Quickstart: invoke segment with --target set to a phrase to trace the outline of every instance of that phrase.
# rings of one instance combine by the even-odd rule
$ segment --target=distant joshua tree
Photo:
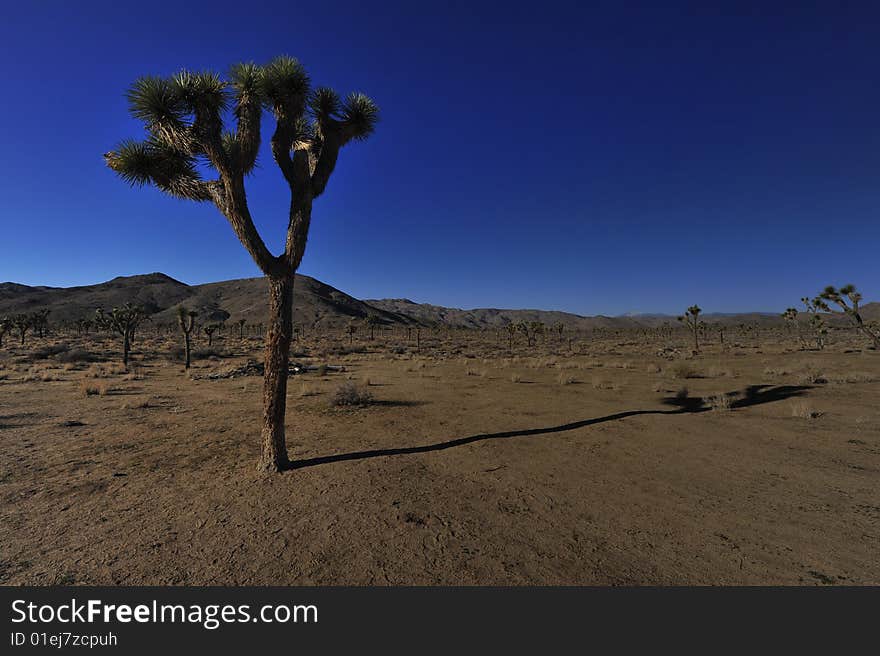
[[[48,327],[48,316],[50,312],[50,309],[43,309],[35,312],[31,315],[33,328],[41,339],[44,337]]]
[[[350,344],[352,344],[354,336],[358,329],[358,325],[353,318],[346,327],[346,331],[349,337]]]
[[[370,341],[374,340],[374,333],[375,327],[381,323],[379,316],[373,313],[371,313],[365,318],[365,322],[368,327],[370,331]]]
[[[798,320],[799,311],[793,307],[789,307],[781,315],[781,316],[788,326],[791,332],[797,335],[799,341],[802,345],[802,340]]]
[[[120,307],[114,307],[109,314],[105,314],[102,308],[98,308],[96,312],[95,324],[98,328],[114,332],[123,337],[123,363],[127,368],[129,359],[131,343],[140,324],[144,321],[149,319],[142,306],[136,306],[129,302]]]
[[[212,345],[213,335],[218,329],[218,324],[205,324],[202,329],[205,334],[208,338],[208,346],[211,347]]]
[[[143,142],[127,141],[105,156],[106,164],[125,181],[137,186],[149,184],[174,197],[215,204],[268,280],[270,309],[265,351],[260,469],[277,472],[289,466],[284,429],[292,322],[294,275],[303,257],[311,220],[312,202],[324,192],[344,145],[367,138],[375,129],[379,108],[365,95],[356,93],[342,100],[335,91],[324,87],[311,89],[308,75],[298,60],[282,55],[263,67],[249,62],[233,66],[226,81],[214,72],[193,73],[185,70],[170,78],[146,77],[137,80],[127,94],[131,113],[145,124],[148,137]],[[270,252],[255,226],[246,200],[245,177],[254,170],[261,141],[261,115],[264,107],[273,113],[276,125],[271,139],[272,155],[289,187],[291,199],[284,252],[276,257]],[[235,120],[235,130],[224,130],[224,116],[230,107]],[[218,174],[214,180],[203,180],[201,172],[207,165]]]
[[[0,347],[2,347],[4,335],[11,330],[13,326],[12,320],[7,317],[0,317]]]
[[[684,315],[678,317],[678,320],[684,324],[688,329],[692,331],[694,340],[694,351],[698,353],[699,351],[699,331],[705,325],[699,320],[699,316],[702,311],[700,307],[695,305],[689,307]]]
[[[824,303],[820,297],[812,300],[803,296],[801,300],[810,316],[809,321],[810,330],[815,341],[817,350],[823,350],[825,345],[827,333],[827,328],[823,317],[819,313],[823,308]]]
[[[244,339],[245,328],[247,321],[243,318],[238,320],[237,324],[239,328],[240,338],[240,339]]]
[[[194,328],[197,312],[190,310],[181,305],[178,309],[178,324],[184,336],[185,348],[185,368],[189,369],[191,365],[191,334]]]
[[[20,341],[20,345],[24,347],[27,332],[32,328],[34,323],[32,314],[20,313],[12,316],[10,320],[12,325],[19,334]]]
[[[872,340],[875,349],[880,349],[880,330],[875,326],[865,323],[861,317],[859,305],[863,296],[857,291],[854,285],[850,284],[837,289],[832,286],[826,287],[820,295],[814,301],[820,309],[830,312],[830,308],[826,301],[832,302],[842,310],[856,328]]]
[[[552,330],[557,333],[559,341],[561,342],[563,338],[563,334],[565,330],[565,324],[560,321],[556,321],[552,326]]]

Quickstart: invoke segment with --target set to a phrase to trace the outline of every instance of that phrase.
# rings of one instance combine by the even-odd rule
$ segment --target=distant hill
[[[175,320],[177,307],[184,305],[199,312],[199,316],[215,320],[227,319],[233,321],[244,318],[251,322],[264,321],[268,302],[265,278],[252,278],[189,286],[160,272],[120,278],[95,285],[65,288],[24,286],[14,283],[0,283],[0,316],[46,308],[50,309],[50,321],[69,320],[93,317],[98,306],[107,309],[129,302],[143,305],[155,321],[170,322]],[[295,321],[313,326],[333,326],[376,313],[384,323],[411,323],[412,319],[373,307],[311,277],[296,275],[294,286]]]
[[[97,307],[108,309],[129,301],[144,306],[156,322],[174,322],[178,305],[186,305],[207,319],[236,321],[243,318],[252,323],[264,321],[267,309],[267,294],[265,278],[248,278],[191,286],[160,273],[115,278],[99,284],[66,288],[22,285],[10,282],[0,283],[0,316],[46,308],[50,309],[50,321],[69,320],[93,316]],[[566,312],[531,309],[459,309],[419,303],[406,299],[359,300],[333,287],[308,276],[297,275],[294,284],[295,321],[309,326],[338,327],[371,314],[377,315],[383,323],[482,329],[501,328],[520,321],[540,321],[548,325],[560,322],[569,330],[586,330],[600,328],[620,329],[657,326],[667,322],[676,323],[676,316],[659,314],[634,314],[614,317],[602,316],[583,316]],[[703,314],[704,321],[735,325],[741,323],[780,323],[779,315],[774,313],[752,313],[730,314]],[[880,320],[880,302],[863,305],[863,317],[867,320]]]

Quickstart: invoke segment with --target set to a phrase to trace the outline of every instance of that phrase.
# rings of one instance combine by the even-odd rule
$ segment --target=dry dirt
[[[680,354],[659,358],[660,341],[637,335],[578,338],[571,353],[565,340],[512,349],[498,335],[453,333],[424,337],[420,353],[401,335],[358,336],[353,354],[341,334],[310,344],[302,362],[344,365],[345,372],[300,374],[290,381],[287,445],[299,468],[266,478],[256,472],[262,379],[253,376],[214,380],[206,377],[260,357],[259,340],[224,337],[217,356],[199,358],[189,374],[164,354],[178,343],[175,335],[143,337],[136,345],[135,362],[128,373],[112,362],[63,364],[64,353],[40,359],[36,350],[50,343],[115,358],[116,343],[104,338],[60,336],[0,348],[0,584],[394,584],[880,584],[880,356],[855,338],[841,339],[824,351],[802,351],[785,335],[707,348],[696,358],[687,354],[685,335],[673,336]],[[376,403],[354,408],[330,407],[329,398],[349,379],[371,392]]]

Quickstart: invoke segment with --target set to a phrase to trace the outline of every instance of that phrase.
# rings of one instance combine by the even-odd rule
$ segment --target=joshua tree
[[[98,308],[96,312],[95,323],[98,328],[118,333],[123,339],[123,363],[127,368],[129,358],[131,342],[140,323],[149,319],[142,306],[135,306],[129,302],[120,307],[114,307],[109,314],[105,314],[102,308]]]
[[[358,329],[357,323],[352,319],[346,327],[346,331],[349,336],[350,345],[351,343],[352,345],[354,336]]]
[[[197,312],[189,310],[181,305],[178,309],[178,324],[184,335],[185,347],[185,368],[188,369],[191,365],[191,334],[194,328]]]
[[[699,316],[702,310],[699,306],[694,305],[689,307],[684,315],[678,317],[678,320],[684,324],[688,329],[692,331],[694,340],[694,351],[698,353],[699,351],[699,330],[705,325],[699,320]]]
[[[807,297],[802,297],[801,301],[805,306],[810,316],[809,321],[810,330],[815,341],[817,350],[823,350],[827,334],[827,330],[824,319],[819,313],[824,304],[821,298],[811,300]]]
[[[218,324],[205,324],[202,329],[205,334],[208,338],[208,346],[211,347],[214,333],[218,328]]]
[[[506,325],[507,334],[508,332],[509,349],[512,349],[513,345],[513,341],[516,333],[519,329],[519,324],[511,323]]]
[[[242,319],[244,318],[238,320],[237,324],[239,328],[240,338],[241,339],[245,338],[244,337],[245,328],[246,324],[246,319]]]
[[[282,55],[263,67],[248,63],[233,65],[227,82],[215,73],[181,72],[170,78],[147,77],[137,80],[128,93],[131,114],[144,122],[148,136],[144,142],[127,141],[105,156],[108,166],[133,185],[151,184],[172,196],[199,202],[213,202],[230,223],[236,235],[267,278],[270,298],[265,354],[260,469],[276,472],[288,466],[285,433],[286,394],[292,326],[294,276],[305,252],[313,201],[324,192],[342,148],[353,141],[364,140],[372,133],[378,118],[378,108],[365,94],[351,94],[343,101],[332,89],[321,87],[311,90],[309,78],[299,61]],[[255,168],[260,142],[261,113],[265,106],[274,115],[275,127],[271,140],[271,153],[290,189],[291,199],[284,253],[276,256],[269,251],[254,224],[246,200],[244,178]],[[224,131],[224,117],[230,107],[235,120],[235,130]],[[204,164],[216,171],[216,179],[204,180],[200,173]]]
[[[50,309],[43,309],[37,311],[32,314],[32,324],[39,337],[43,338],[48,327],[48,314],[50,313]]]
[[[13,327],[12,320],[6,317],[0,317],[0,347],[2,347],[3,339],[6,333]]]
[[[34,326],[33,315],[22,313],[11,316],[11,323],[19,335],[20,341],[20,345],[24,347],[27,332]]]
[[[796,334],[801,345],[803,340],[802,341],[798,320],[799,311],[795,308],[791,307],[785,310],[781,315],[781,316],[789,327],[790,332]]]
[[[837,289],[830,285],[813,301],[819,308],[828,312],[832,311],[826,301],[830,301],[840,307],[856,328],[872,340],[875,349],[880,349],[880,329],[865,323],[861,317],[859,305],[863,296],[857,291],[854,285],[850,284]]]
[[[380,318],[375,314],[371,313],[366,317],[365,321],[370,331],[370,341],[374,340],[374,333],[375,327],[381,323]]]

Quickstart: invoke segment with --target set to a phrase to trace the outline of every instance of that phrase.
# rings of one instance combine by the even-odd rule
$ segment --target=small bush
[[[803,399],[795,399],[791,405],[791,413],[794,418],[813,419],[820,417],[822,413],[814,410],[809,402]]]
[[[565,374],[560,374],[558,378],[558,383],[561,385],[570,385],[575,383],[576,379],[572,376]]]
[[[84,349],[78,348],[56,354],[55,359],[61,363],[70,364],[89,363],[97,361],[98,359],[94,354]]]
[[[70,349],[69,345],[65,343],[59,343],[57,344],[53,344],[42,346],[34,350],[31,355],[32,359],[47,359],[51,357],[55,357],[65,353]]]
[[[354,382],[346,382],[339,386],[332,395],[330,401],[330,405],[334,407],[347,406],[363,406],[368,405],[373,402],[373,396],[368,390],[360,388]]]
[[[104,396],[111,390],[108,384],[104,382],[97,382],[87,379],[83,379],[80,383],[80,391],[85,397],[96,395]]]
[[[671,368],[671,375],[677,379],[684,379],[697,378],[701,377],[698,371],[693,366],[688,363],[683,361],[678,361]]]
[[[711,408],[712,411],[721,412],[729,411],[731,408],[731,399],[727,394],[721,393],[702,398],[703,403]]]
[[[522,376],[518,373],[512,373],[510,379],[512,383],[521,383],[523,379],[522,380]]]
[[[591,382],[593,388],[599,390],[612,389],[616,389],[617,386],[613,382],[606,379],[597,377],[593,377]]]
[[[813,384],[820,384],[827,383],[827,380],[819,370],[812,366],[808,365],[800,371],[797,379],[799,383],[808,385]]]

